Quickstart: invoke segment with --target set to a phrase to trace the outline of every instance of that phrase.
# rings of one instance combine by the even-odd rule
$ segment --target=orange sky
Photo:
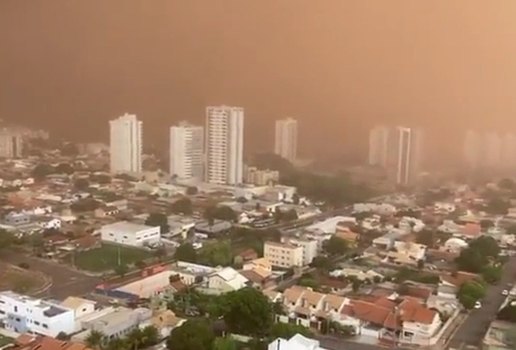
[[[225,103],[244,106],[246,110],[246,146],[253,151],[261,147],[272,148],[273,119],[292,115],[300,120],[302,152],[309,155],[316,151],[348,152],[363,146],[366,129],[374,123],[401,123],[426,127],[433,144],[449,145],[467,127],[516,130],[516,1],[469,1],[268,0],[140,0],[79,1],[61,0],[1,0],[0,5],[0,117],[46,127],[56,134],[78,136],[83,139],[107,139],[107,120],[126,112],[137,113],[143,121],[146,139],[165,139],[168,126],[182,118],[201,123],[205,105]]]

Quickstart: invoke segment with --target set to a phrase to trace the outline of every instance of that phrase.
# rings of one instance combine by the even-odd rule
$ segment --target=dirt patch
[[[49,278],[40,272],[32,271],[29,269],[23,269],[19,267],[0,262],[0,291],[7,290],[11,290],[18,293],[29,294],[40,291],[45,285],[49,283]]]

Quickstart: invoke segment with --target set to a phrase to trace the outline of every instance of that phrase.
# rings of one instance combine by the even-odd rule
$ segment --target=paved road
[[[371,344],[363,343],[359,343],[329,336],[321,336],[317,338],[320,342],[321,347],[325,348],[329,350],[370,350],[387,349],[392,347],[384,345]]]
[[[507,284],[515,282],[516,276],[516,257],[512,257],[505,265],[501,281],[496,285],[489,287],[487,291],[486,296],[482,302],[482,308],[477,310],[473,310],[452,338],[449,344],[449,348],[454,348],[459,349],[463,346],[480,346],[484,336],[491,322],[495,317],[501,305],[504,301],[506,297],[501,294],[504,289],[508,289]]]
[[[79,271],[74,270],[64,265],[42,259],[26,256],[20,253],[5,251],[0,257],[3,260],[12,264],[16,265],[22,262],[28,263],[31,270],[39,271],[51,277],[53,284],[48,291],[46,296],[58,299],[63,299],[70,295],[79,296],[91,292],[97,284],[102,281],[98,278],[89,276]]]

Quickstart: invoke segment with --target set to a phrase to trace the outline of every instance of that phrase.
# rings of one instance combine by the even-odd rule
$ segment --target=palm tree
[[[127,341],[127,340],[119,338],[114,338],[109,341],[104,349],[105,350],[123,350],[130,349],[129,345]]]
[[[143,336],[142,332],[139,328],[135,328],[127,335],[126,339],[128,346],[130,349],[137,350],[143,347]]]
[[[105,336],[102,332],[94,330],[92,330],[89,334],[85,340],[87,346],[94,349],[100,350],[104,340]]]
[[[157,328],[153,326],[148,326],[143,329],[141,333],[142,337],[142,343],[144,347],[147,347],[155,345],[160,341],[160,336],[159,332]]]

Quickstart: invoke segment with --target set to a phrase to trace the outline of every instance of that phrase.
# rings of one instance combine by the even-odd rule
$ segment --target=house
[[[4,218],[4,222],[6,225],[13,226],[17,226],[26,225],[30,223],[31,221],[31,216],[28,214],[21,212],[23,213],[16,212],[15,211],[8,213]]]
[[[491,323],[489,328],[484,337],[482,345],[482,349],[489,350],[509,350],[514,349],[515,343],[513,334],[514,335],[516,331],[516,324],[509,322],[496,320]]]
[[[437,296],[443,299],[455,300],[457,293],[459,289],[464,283],[475,280],[480,280],[480,276],[476,274],[462,271],[450,273],[444,273],[440,275],[440,281],[437,290]]]
[[[177,261],[176,263],[170,266],[170,271],[174,273],[175,275],[179,275],[180,279],[184,284],[188,286],[200,283],[206,280],[207,277],[216,271],[216,269],[212,267],[196,264],[181,261]]]
[[[75,322],[74,310],[62,306],[9,291],[0,292],[0,321],[7,330],[19,333],[30,332],[55,337],[60,333],[70,334],[74,332],[74,320]]]
[[[453,253],[459,253],[469,245],[463,240],[459,238],[453,237],[452,237],[445,242],[443,248],[445,251]]]
[[[102,218],[110,216],[114,216],[118,214],[119,212],[118,208],[114,206],[109,206],[105,205],[107,206],[103,206],[94,210],[94,216],[97,218]]]
[[[245,263],[244,262],[243,269],[244,270],[256,270],[260,271],[260,273],[267,276],[267,277],[271,275],[272,273],[272,265],[267,258],[258,258]]]
[[[305,337],[300,334],[296,334],[287,340],[282,338],[278,338],[269,344],[267,349],[270,350],[327,350],[321,347],[319,341],[315,340]]]
[[[140,298],[150,298],[165,293],[171,289],[171,276],[177,275],[174,271],[168,270],[164,270],[151,275],[129,283],[119,287],[116,290],[131,294],[136,295]],[[179,280],[181,278],[178,276]]]
[[[218,271],[214,272],[209,276],[207,278],[207,286],[210,291],[217,294],[221,294],[229,292],[238,290],[248,286],[249,282],[247,278],[246,278],[237,271],[230,267],[226,267]]]
[[[344,227],[338,226],[336,231],[335,236],[348,242],[350,246],[355,246],[360,238],[360,234],[353,232],[348,226]]]
[[[102,226],[100,230],[102,241],[136,247],[142,247],[148,245],[154,245],[159,244],[161,240],[160,227],[153,227],[145,225],[141,225],[125,221],[124,221]]]
[[[425,259],[426,253],[426,247],[425,245],[412,242],[396,241],[392,249],[386,253],[388,261],[398,264],[409,265],[417,265],[418,261]]]
[[[150,323],[159,331],[161,338],[165,338],[169,336],[171,331],[176,328],[181,326],[182,324],[186,322],[186,319],[180,318],[175,315],[173,311],[169,310],[160,310],[155,313],[152,317]]]
[[[72,296],[70,296],[63,301],[60,305],[66,308],[74,311],[75,325],[75,331],[81,331],[81,321],[85,316],[90,315],[95,312],[96,306],[96,302],[90,300]]]
[[[250,248],[242,251],[235,256],[234,259],[234,263],[238,265],[242,265],[243,263],[251,261],[258,258],[258,254],[255,250]]]
[[[80,350],[93,350],[84,344],[76,342],[59,340],[51,337],[45,336],[33,336],[26,334],[22,334],[15,340],[15,345],[8,349],[15,350]]]

